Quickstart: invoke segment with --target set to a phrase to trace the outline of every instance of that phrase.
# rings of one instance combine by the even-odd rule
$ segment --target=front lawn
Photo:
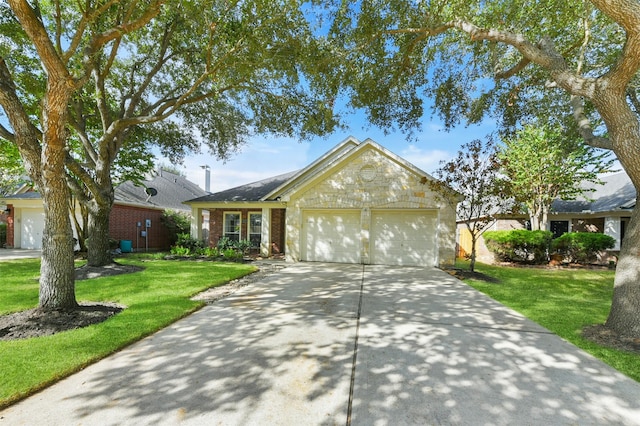
[[[232,263],[202,262],[124,258],[118,259],[119,263],[141,266],[146,269],[136,273],[76,281],[76,294],[78,302],[114,302],[128,306],[124,311],[102,323],[45,337],[0,342],[0,364],[2,371],[0,383],[0,409],[80,369],[170,324],[203,306],[203,302],[191,301],[190,297],[205,289],[223,284],[229,281],[255,271],[255,266]],[[33,308],[37,305],[40,259],[0,262],[0,315]]]
[[[495,279],[490,282],[481,280],[465,279],[466,283],[505,305],[517,311],[556,334],[586,351],[637,381],[640,381],[640,355],[600,346],[582,337],[582,329],[586,326],[605,323],[609,311],[613,290],[614,272],[609,270],[583,269],[552,269],[491,266],[477,263],[475,271]],[[456,265],[464,269],[468,269],[468,262]]]

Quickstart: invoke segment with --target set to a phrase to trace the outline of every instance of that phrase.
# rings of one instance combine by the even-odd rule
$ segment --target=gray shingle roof
[[[595,185],[591,183],[585,184],[584,187],[590,190],[584,196],[572,201],[557,200],[552,203],[552,211],[565,213],[586,211],[599,212],[612,211],[622,209],[630,209],[636,206],[636,191],[630,179],[626,173],[622,172],[615,174],[609,175],[602,178],[603,184]]]
[[[153,178],[143,181],[141,186],[135,186],[130,180],[119,185],[115,190],[115,200],[120,202],[136,204],[165,209],[182,210],[191,210],[183,202],[193,198],[202,196],[208,193],[197,185],[184,177],[161,169]],[[157,195],[149,197],[145,190],[147,188],[153,188],[157,191]]]
[[[284,174],[232,188],[197,198],[189,200],[189,202],[206,202],[229,201],[259,201],[265,196],[277,188],[295,175],[298,171],[288,173]]]
[[[155,172],[154,176],[141,182],[139,187],[135,185],[130,181],[126,181],[115,188],[115,203],[122,203],[133,204],[143,207],[148,207],[158,209],[170,209],[175,210],[190,211],[189,207],[182,202],[196,197],[200,197],[208,193],[194,183],[188,180],[185,177],[163,170]],[[41,193],[34,191],[13,195],[6,198],[10,199],[41,199]],[[153,188],[157,190],[157,195],[149,197],[145,190],[147,188]]]

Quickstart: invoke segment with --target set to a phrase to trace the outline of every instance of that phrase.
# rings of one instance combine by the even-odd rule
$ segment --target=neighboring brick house
[[[115,201],[110,216],[110,239],[131,241],[132,250],[161,250],[170,248],[168,230],[160,222],[163,211],[167,209],[187,213],[191,210],[181,202],[208,193],[184,177],[158,168],[149,179],[142,182],[137,186],[130,181],[122,183],[115,190]],[[23,191],[2,199],[9,211],[8,218],[7,247],[30,249],[41,249],[44,226],[44,212],[40,193],[32,191]],[[148,219],[151,227],[146,227]],[[155,191],[147,190],[152,187]],[[156,193],[152,197],[149,193]]]
[[[192,206],[192,217],[201,217],[201,210],[210,211],[210,244],[215,245],[220,237],[249,240],[266,256],[270,255],[274,246],[285,253],[287,261],[314,261],[352,263],[433,266],[452,264],[455,259],[455,211],[425,184],[433,177],[369,139],[363,142],[350,137],[302,170],[190,200],[184,203]],[[202,224],[194,222],[192,226],[192,237],[200,238]]]
[[[626,173],[622,172],[602,177],[602,183],[597,185],[587,181],[581,185],[588,191],[583,196],[571,201],[555,200],[552,205],[546,228],[554,233],[555,238],[567,232],[599,232],[612,236],[616,242],[615,247],[608,252],[612,255],[617,255],[632,212],[636,204],[636,191],[630,179]],[[528,215],[497,215],[497,220],[489,230],[527,229]],[[471,241],[465,223],[458,221],[458,239],[459,255],[463,256],[470,252]],[[482,262],[491,263],[494,259],[493,255],[487,248],[482,237],[477,243],[477,259]]]

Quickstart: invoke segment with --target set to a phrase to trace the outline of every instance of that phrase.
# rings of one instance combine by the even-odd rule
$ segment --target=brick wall
[[[284,253],[285,249],[285,227],[286,209],[271,209],[271,235],[272,243],[274,243],[279,247],[280,253]]]
[[[169,231],[161,222],[162,211],[130,206],[120,205],[117,204],[113,206],[110,216],[110,225],[109,234],[111,238],[118,240],[131,240],[133,249],[142,251],[147,249],[145,238],[140,236],[139,232],[145,230],[145,219],[151,219],[151,227],[147,230],[148,248],[151,250],[165,250],[170,248],[169,235]],[[141,222],[141,228],[137,228],[137,222]]]
[[[8,248],[13,248],[15,244],[14,233],[15,228],[14,213],[14,208],[12,204],[8,204],[7,207],[10,211],[9,215],[5,215],[7,226],[6,242],[5,247]]]
[[[224,212],[240,212],[242,225],[242,240],[248,237],[246,233],[247,231],[248,217],[249,213],[261,213],[262,209],[231,209],[227,210],[219,209],[210,209],[209,227],[210,233],[210,239],[209,243],[211,247],[215,247],[219,239],[223,236],[224,216]],[[282,254],[284,251],[285,213],[286,209],[271,209],[271,243],[276,243]]]

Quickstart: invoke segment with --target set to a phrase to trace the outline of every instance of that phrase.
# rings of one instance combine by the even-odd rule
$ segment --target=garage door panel
[[[306,212],[304,216],[305,228],[305,238],[303,260],[326,262],[360,263],[361,253],[360,222],[360,213],[356,211],[346,211],[342,212]]]
[[[42,239],[44,231],[44,212],[37,210],[22,209],[21,225],[21,238],[20,247],[24,249],[42,249]]]
[[[372,263],[377,264],[432,266],[436,264],[437,254],[436,236],[437,222],[437,216],[435,212],[425,211],[414,212],[392,211],[372,212],[371,253]]]

